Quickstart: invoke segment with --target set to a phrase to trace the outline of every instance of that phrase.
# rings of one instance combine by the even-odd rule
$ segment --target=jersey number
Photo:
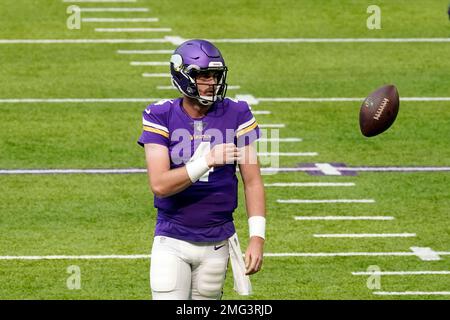
[[[205,155],[210,152],[210,142],[208,142],[202,141],[197,148],[192,156],[188,162],[191,162],[203,156],[207,156]],[[200,177],[199,181],[206,182],[210,181],[209,180],[209,174],[214,171],[214,167],[212,167],[201,177]]]

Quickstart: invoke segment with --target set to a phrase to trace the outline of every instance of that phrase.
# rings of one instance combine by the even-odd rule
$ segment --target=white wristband
[[[252,216],[248,219],[249,227],[249,235],[250,237],[255,236],[261,237],[261,238],[265,239],[265,232],[266,220],[264,216],[256,215],[258,216]]]
[[[206,172],[210,170],[210,168],[207,163],[206,158],[207,157],[203,156],[198,159],[195,160],[186,164],[186,169],[189,177],[192,182],[193,183],[194,183],[202,177]]]

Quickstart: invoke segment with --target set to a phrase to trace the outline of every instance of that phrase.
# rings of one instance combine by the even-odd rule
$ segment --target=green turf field
[[[176,46],[171,43],[74,44],[8,43],[2,40],[35,39],[162,39],[166,36],[215,39],[284,38],[449,38],[448,0],[346,1],[285,0],[281,1],[191,1],[188,8],[182,0],[158,1],[138,0],[134,3],[80,3],[83,8],[129,7],[150,8],[150,12],[82,12],[82,18],[135,18],[158,17],[158,22],[82,23],[81,30],[68,30],[66,24],[68,3],[58,0],[3,0],[0,15],[0,170],[27,169],[124,169],[145,167],[143,150],[135,143],[141,132],[141,111],[156,99],[178,97],[177,91],[156,88],[170,85],[169,78],[144,78],[141,73],[168,73],[168,66],[131,66],[131,61],[168,61],[170,55],[117,54],[117,50],[173,50]],[[300,182],[329,183],[355,183],[347,187],[266,187],[268,227],[263,270],[252,277],[254,292],[249,299],[450,299],[450,172],[369,172],[350,176],[315,176],[300,172],[263,175],[265,184]],[[382,84],[394,83],[402,97],[432,98],[443,97],[445,101],[401,101],[399,116],[392,128],[382,135],[369,139],[360,134],[358,124],[359,102],[279,102],[261,101],[251,109],[271,113],[255,115],[260,124],[284,124],[279,133],[280,138],[301,138],[302,142],[281,142],[278,152],[317,152],[317,157],[279,157],[279,167],[292,168],[304,163],[343,163],[349,167],[450,167],[450,42],[431,42],[332,43],[217,43],[229,66],[229,85],[241,87],[228,91],[228,96],[251,95],[257,98],[362,98]],[[156,213],[145,173],[130,174],[0,174],[0,299],[150,299],[149,258],[123,259],[80,259],[19,260],[19,257],[66,256],[149,255]],[[369,275],[358,276],[351,273],[367,271],[368,266],[378,266],[381,271],[405,272],[422,271],[448,271],[440,274],[381,275],[380,287],[367,286]],[[242,184],[235,219],[242,247],[246,247],[248,230]],[[390,216],[392,220],[309,221],[295,220],[295,216]],[[277,201],[289,199],[370,199],[375,203],[289,204]],[[170,32],[146,33],[97,33],[94,28],[172,28]],[[368,30],[366,8],[373,3],[381,8],[381,30]],[[414,234],[407,237],[346,238],[317,237],[328,234],[405,234]],[[67,268],[74,265],[81,269],[81,289],[69,290]],[[139,98],[138,102],[52,102],[44,99],[106,99]],[[244,299],[233,291],[232,274],[228,271],[223,299]],[[412,251],[412,247],[430,248],[440,260],[426,261]],[[342,256],[350,253],[387,253],[382,255]],[[260,158],[264,167],[274,166],[267,158]],[[407,292],[422,292],[418,294],[393,295]],[[303,254],[299,256],[282,256],[278,254]],[[43,99],[33,103],[23,99]]]

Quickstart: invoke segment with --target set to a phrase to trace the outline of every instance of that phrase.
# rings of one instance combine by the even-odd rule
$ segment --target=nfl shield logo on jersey
[[[193,123],[194,129],[194,131],[197,132],[203,132],[204,125],[202,121],[196,121]]]

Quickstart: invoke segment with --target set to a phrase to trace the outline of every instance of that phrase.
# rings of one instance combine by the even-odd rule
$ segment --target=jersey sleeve
[[[138,140],[138,144],[143,147],[145,144],[152,143],[163,145],[167,147],[169,146],[169,130],[167,124],[167,115],[162,108],[157,108],[161,106],[154,105],[150,105],[143,111],[142,126],[143,124],[142,134]]]
[[[236,131],[237,145],[238,147],[242,147],[246,146],[250,144],[259,138],[260,138],[261,134],[260,129],[256,120],[252,113],[249,105],[245,102],[239,102],[243,104],[240,111],[238,118],[238,127]]]

